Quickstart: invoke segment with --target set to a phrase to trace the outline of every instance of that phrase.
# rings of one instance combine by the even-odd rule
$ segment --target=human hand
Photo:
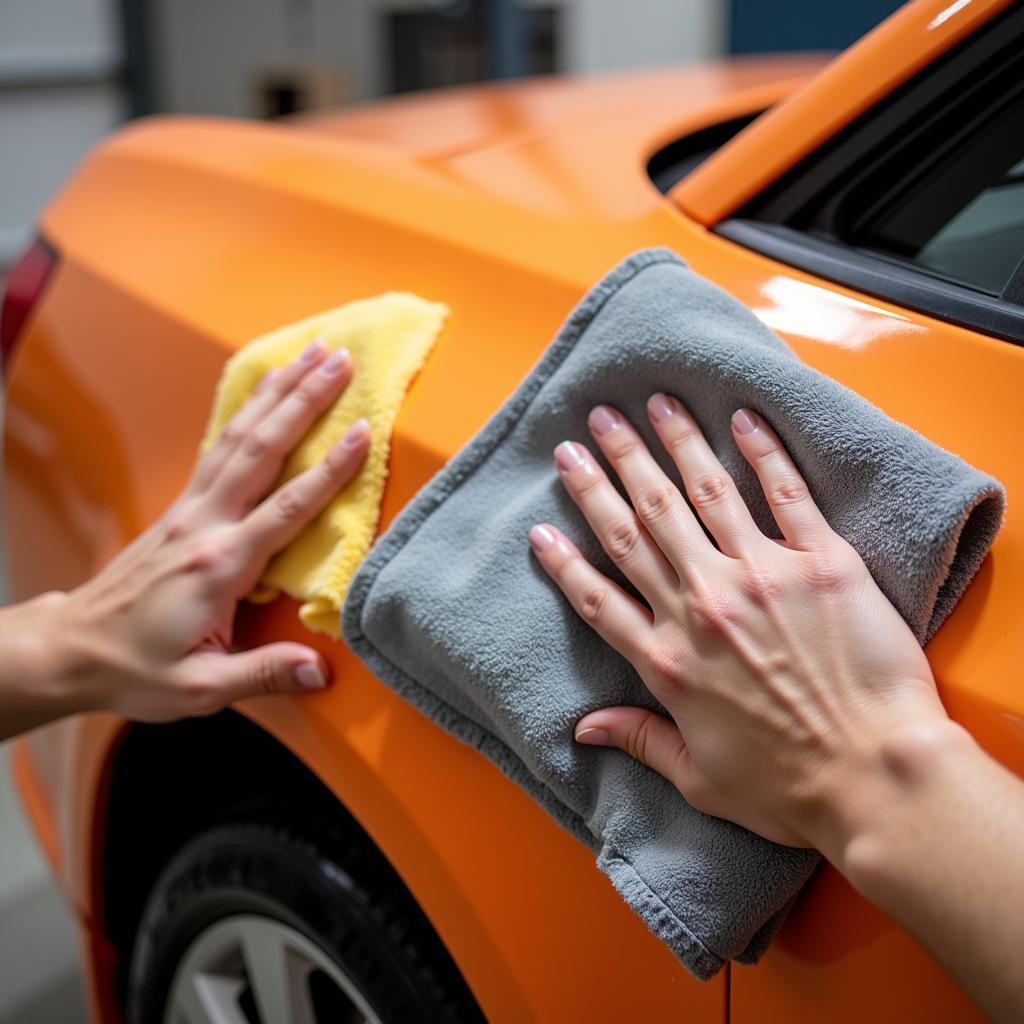
[[[731,820],[777,842],[825,848],[839,841],[837,820],[873,773],[890,770],[892,757],[928,741],[927,731],[952,727],[939,700],[926,658],[906,624],[875,584],[859,555],[829,527],[777,436],[761,418],[742,409],[733,416],[734,440],[757,474],[785,541],[770,540],[758,529],[740,495],[692,418],[676,398],[655,394],[647,405],[652,425],[679,469],[689,500],[719,547],[709,541],[692,510],[623,415],[605,406],[594,409],[588,421],[593,437],[623,482],[633,506],[624,501],[585,446],[566,441],[555,450],[561,480],[615,564],[643,596],[646,607],[586,562],[571,541],[549,523],[533,527],[529,537],[537,557],[583,619],[632,664],[672,719],[638,708],[608,708],[586,715],[576,728],[578,742],[618,747],[667,777],[698,810]]]
[[[371,440],[366,421],[357,421],[324,460],[269,493],[289,453],[342,393],[352,375],[352,359],[345,350],[331,354],[321,342],[314,342],[299,359],[266,377],[255,394],[226,426],[212,449],[198,463],[184,491],[157,522],[138,537],[92,579],[66,595],[54,593],[25,606],[25,614],[37,614],[39,628],[47,636],[64,690],[63,698],[74,710],[109,709],[136,720],[157,721],[210,713],[247,696],[322,689],[329,680],[329,667],[315,650],[295,642],[274,643],[250,651],[230,653],[232,623],[238,601],[253,589],[270,557],[289,544],[357,473]]]

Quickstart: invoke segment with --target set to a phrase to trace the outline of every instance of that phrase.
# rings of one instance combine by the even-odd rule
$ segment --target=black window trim
[[[839,243],[817,238],[786,226],[736,218],[722,223],[716,230],[717,234],[744,247],[833,282],[960,326],[965,326],[1019,345],[1024,345],[1024,306],[1020,306],[912,268],[907,264]]]
[[[985,67],[1011,44],[1024,45],[1024,4],[1014,4],[835,136],[735,214],[714,228],[715,233],[744,247],[820,277],[916,311],[1024,346],[1024,254],[999,297],[956,283],[899,259],[850,245],[833,235],[830,219],[841,207],[836,196],[856,185],[890,158],[888,149],[894,134],[928,111],[935,112],[944,96],[975,69]]]

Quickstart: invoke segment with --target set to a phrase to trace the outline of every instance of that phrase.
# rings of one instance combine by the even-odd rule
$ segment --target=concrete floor
[[[9,768],[9,744],[0,744],[0,1024],[78,1024],[87,1020],[81,978],[77,933],[68,907],[58,891],[33,836],[29,830],[11,784]],[[0,543],[0,606],[7,603],[4,545]]]

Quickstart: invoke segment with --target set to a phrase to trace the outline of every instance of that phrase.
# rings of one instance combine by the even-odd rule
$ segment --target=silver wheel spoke
[[[247,1024],[238,1006],[238,998],[245,984],[240,978],[195,974],[181,979],[172,992],[170,1020],[175,1024]]]
[[[248,1019],[243,1009],[244,999],[253,999],[263,1024],[317,1024],[309,983],[311,974],[316,971],[324,985],[335,989],[330,998],[347,1007],[342,1018],[350,1024],[381,1024],[377,1016],[356,985],[335,960],[302,933],[272,918],[240,913],[215,922],[195,938],[183,956],[173,978],[165,1011],[164,1024],[247,1024]]]
[[[242,941],[244,958],[251,987],[262,1020],[276,1024],[316,1024],[308,986],[308,977],[314,965],[297,951],[287,945],[282,934],[276,931],[251,929],[245,933]]]

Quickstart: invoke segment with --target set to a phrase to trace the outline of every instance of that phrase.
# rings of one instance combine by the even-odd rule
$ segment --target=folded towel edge
[[[957,528],[951,531],[950,539],[941,561],[946,568],[945,574],[938,580],[934,594],[930,595],[933,611],[919,638],[923,646],[929,641],[952,613],[979,571],[985,560],[1005,517],[1005,490],[997,481],[986,476],[983,482],[979,482],[971,501],[967,506]]]

